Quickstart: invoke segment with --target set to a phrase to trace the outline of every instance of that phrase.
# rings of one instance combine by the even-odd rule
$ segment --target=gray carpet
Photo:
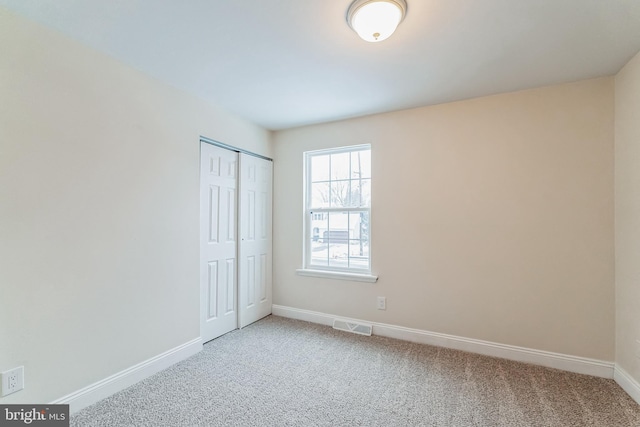
[[[71,418],[71,426],[481,426],[607,426],[640,426],[640,407],[613,381],[451,350],[379,337],[363,337],[304,322],[270,316],[240,331],[235,331],[206,344],[202,352],[136,385],[79,412]]]

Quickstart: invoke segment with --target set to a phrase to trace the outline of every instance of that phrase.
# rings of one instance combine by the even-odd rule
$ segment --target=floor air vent
[[[334,329],[350,332],[362,335],[371,336],[372,332],[372,325],[359,323],[350,322],[345,320],[338,319],[334,319],[333,326]]]

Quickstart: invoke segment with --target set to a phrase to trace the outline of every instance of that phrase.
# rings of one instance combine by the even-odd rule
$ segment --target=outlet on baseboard
[[[2,391],[1,395],[4,396],[14,393],[24,388],[24,366],[18,367],[1,373]]]
[[[378,298],[377,296],[377,309],[382,310],[386,310],[386,297],[379,296]]]

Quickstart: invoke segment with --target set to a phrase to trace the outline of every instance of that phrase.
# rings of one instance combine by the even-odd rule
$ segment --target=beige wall
[[[640,340],[640,54],[638,54],[617,74],[615,81],[615,195],[616,287],[616,363],[640,383],[640,359],[635,355],[636,347],[640,350],[640,344],[636,344],[636,340]]]
[[[270,156],[269,133],[59,35],[0,9],[0,216],[0,371],[25,365],[26,389],[3,399],[2,403],[51,401],[193,339],[199,337],[198,231],[199,209],[199,134]]]
[[[274,304],[608,361],[614,361],[614,260],[613,222],[614,78],[603,78],[289,130],[275,133]],[[371,142],[373,159],[372,230],[373,269],[380,279],[374,284],[296,276],[295,269],[302,266],[302,161],[303,151]],[[375,296],[387,296],[387,311],[376,311]]]

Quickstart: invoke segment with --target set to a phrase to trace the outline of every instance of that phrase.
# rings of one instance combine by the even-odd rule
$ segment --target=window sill
[[[331,271],[320,270],[306,269],[297,269],[296,274],[303,276],[336,279],[365,282],[373,283],[378,280],[378,276],[371,275],[367,274],[361,274],[345,272]]]

